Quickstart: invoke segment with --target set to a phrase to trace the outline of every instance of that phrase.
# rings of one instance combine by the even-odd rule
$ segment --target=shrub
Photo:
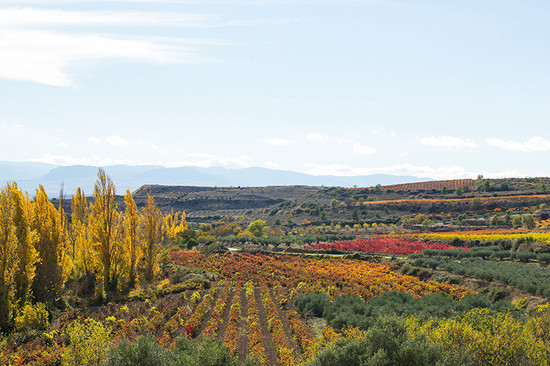
[[[48,328],[49,324],[48,319],[49,315],[43,303],[37,303],[33,305],[31,304],[26,304],[21,310],[20,314],[15,318],[15,322],[16,330],[20,331],[27,330],[44,330]]]
[[[535,253],[526,251],[518,251],[520,252],[516,252],[516,258],[522,262],[527,262],[531,259],[536,259],[537,257],[537,255]]]
[[[252,361],[240,362],[236,355],[232,355],[228,349],[220,342],[215,341],[208,337],[192,339],[188,339],[181,337],[175,341],[174,353],[170,363],[167,365],[180,366],[178,365],[195,366],[253,366]]]
[[[537,256],[537,260],[542,263],[549,264],[550,262],[550,253],[542,253]]]
[[[156,343],[152,337],[140,337],[137,341],[131,342],[125,339],[120,342],[115,346],[110,348],[107,355],[107,358],[103,366],[162,366],[166,364],[167,358],[167,350],[162,346]]]
[[[110,334],[110,330],[104,328],[103,324],[88,317],[83,323],[77,322],[68,327],[68,335],[70,344],[66,347],[63,353],[63,366],[69,366],[88,365],[86,366],[98,365],[104,360],[109,344]]]

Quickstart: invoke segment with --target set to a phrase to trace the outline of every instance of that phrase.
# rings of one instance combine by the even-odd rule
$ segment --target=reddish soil
[[[244,362],[248,353],[248,321],[247,323],[248,313],[247,302],[245,293],[244,288],[241,294],[241,316],[238,334],[237,353],[240,361]]]
[[[222,289],[218,287],[214,297],[212,303],[206,313],[204,318],[201,323],[200,327],[197,333],[198,334],[200,334],[207,325],[212,315],[212,312],[215,305],[221,293]]]
[[[258,288],[256,288],[254,293],[257,305],[258,305],[258,310],[261,328],[262,328],[263,340],[263,345],[266,351],[266,365],[277,365],[277,353],[273,341],[272,333],[268,330],[267,315],[265,309],[261,300],[260,292]]]
[[[288,324],[288,320],[286,314],[279,306],[273,290],[273,288],[269,288],[269,292],[276,309],[278,313],[279,318],[282,324],[284,332],[288,339],[291,346],[294,350],[293,354],[294,354],[295,359],[299,359],[302,356],[301,351],[298,346],[291,332]]]
[[[223,339],[225,332],[227,328],[230,309],[235,291],[233,287],[228,297],[228,299],[223,313],[222,318],[223,319],[218,330],[216,340],[221,341],[223,341]]]

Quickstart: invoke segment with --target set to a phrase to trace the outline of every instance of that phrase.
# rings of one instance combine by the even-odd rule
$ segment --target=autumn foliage
[[[333,249],[345,251],[353,251],[402,255],[417,253],[421,253],[426,249],[435,249],[439,250],[456,249],[455,247],[447,244],[427,242],[426,241],[408,240],[389,238],[375,238],[361,239],[329,243],[321,243],[305,246],[308,248],[329,250],[327,249]]]

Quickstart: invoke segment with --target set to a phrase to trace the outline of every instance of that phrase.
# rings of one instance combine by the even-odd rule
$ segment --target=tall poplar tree
[[[116,210],[115,199],[116,188],[110,178],[101,167],[98,171],[98,178],[94,186],[94,202],[91,208],[90,225],[90,234],[98,260],[100,275],[97,285],[97,295],[103,298],[105,290],[116,290],[121,272],[123,268],[121,261],[122,261],[123,249],[121,237],[121,221],[120,216]]]
[[[31,202],[27,195],[22,193],[16,183],[7,183],[6,192],[11,202],[12,208],[12,222],[15,228],[15,233],[18,246],[17,250],[18,254],[18,262],[12,264],[16,267],[15,280],[16,286],[15,293],[15,297],[19,306],[23,306],[30,298],[31,287],[35,274],[35,264],[38,259],[38,255],[35,246],[37,239],[36,232],[31,229],[31,224],[33,217],[33,211]]]
[[[143,245],[143,253],[145,261],[145,279],[148,281],[152,281],[154,277],[156,267],[157,267],[158,258],[164,239],[164,220],[161,212],[151,195],[148,195],[147,203],[143,210],[142,215]]]
[[[139,214],[137,206],[129,189],[126,189],[126,193],[124,197],[126,207],[126,211],[124,217],[125,238],[130,261],[129,276],[129,280],[128,282],[130,287],[134,287],[136,280],[136,268],[139,252],[138,253],[139,247]]]
[[[79,277],[83,276],[92,281],[93,274],[97,267],[97,262],[92,243],[89,239],[88,230],[90,212],[85,195],[83,190],[79,187],[76,191],[76,194],[72,196],[71,235],[71,254],[74,264],[76,272]]]
[[[18,244],[16,234],[16,228],[13,223],[14,208],[8,191],[9,187],[4,188],[0,188],[0,330],[5,331],[9,330],[15,313],[15,288],[16,290],[15,276],[17,268],[18,256]]]
[[[58,211],[49,200],[44,188],[41,184],[36,191],[36,196],[33,207],[34,211],[32,226],[38,235],[38,239],[35,245],[38,252],[39,260],[36,264],[36,275],[32,287],[35,300],[42,302],[51,302],[56,300],[62,289],[64,281],[64,268],[66,251],[65,240],[64,215],[62,208]]]

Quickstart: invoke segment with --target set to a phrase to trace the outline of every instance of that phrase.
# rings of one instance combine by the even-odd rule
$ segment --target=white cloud
[[[90,137],[86,140],[94,144],[101,144],[101,142],[102,142],[100,138],[92,137]]]
[[[281,138],[269,138],[271,139],[262,140],[265,142],[271,145],[278,146],[284,146],[289,145],[294,143],[295,141],[287,139]]]
[[[369,146],[358,144],[360,143],[355,143],[353,146],[353,151],[356,153],[363,155],[371,155],[376,153],[378,151],[374,148]]]
[[[532,137],[525,142],[518,142],[509,140],[505,140],[497,138],[488,138],[487,143],[491,146],[500,148],[509,151],[519,151],[523,152],[542,151],[550,151],[550,141],[546,140],[539,136]]]
[[[74,65],[85,61],[114,59],[161,63],[207,63],[216,61],[203,55],[200,46],[219,45],[223,43],[210,40],[158,37],[148,37],[146,31],[140,30],[140,34],[135,36],[99,33],[89,27],[108,26],[112,28],[118,26],[149,27],[153,26],[174,27],[216,27],[225,25],[218,21],[216,15],[158,12],[131,12],[111,11],[107,12],[52,10],[27,7],[0,9],[0,78],[12,79],[39,83],[54,86],[68,86],[72,84],[72,77],[69,72]],[[67,26],[72,30],[60,30]],[[78,27],[78,33],[71,29]],[[55,27],[55,31],[50,28]]]
[[[206,153],[193,153],[186,156],[190,159],[175,161],[170,161],[166,163],[160,163],[163,165],[170,167],[195,166],[202,167],[215,167],[213,166],[232,167],[243,168],[251,166],[249,157],[245,155],[242,155],[238,157],[222,157],[216,156],[212,154]]]
[[[406,175],[436,179],[474,178],[477,174],[468,172],[462,167],[456,165],[446,166],[436,168],[428,166],[420,166],[406,163],[387,167],[371,168],[357,167],[340,164],[327,164],[329,165],[306,163],[306,173],[314,175],[325,175],[348,176],[379,174]]]
[[[50,164],[66,166],[71,165],[105,166],[116,165],[121,164],[132,165],[136,165],[136,162],[124,159],[120,159],[106,158],[95,155],[90,156],[86,157],[77,157],[70,155],[57,155],[48,153],[38,158],[29,159],[30,161],[37,162],[49,163]]]
[[[180,46],[160,43],[153,41],[116,38],[111,36],[66,34],[32,30],[0,30],[0,77],[4,78],[35,82],[53,86],[67,86],[71,84],[71,78],[68,73],[69,67],[76,63],[88,60],[111,59],[124,59],[164,63],[175,62],[207,62],[205,58],[191,52],[187,52]]]
[[[418,139],[423,145],[441,147],[445,147],[451,149],[459,149],[468,148],[473,149],[479,147],[476,143],[470,139],[463,139],[458,137],[450,136],[432,136],[428,137],[419,137]]]
[[[324,142],[329,141],[330,138],[329,137],[327,134],[319,132],[315,133],[311,133],[306,135],[306,139],[309,141],[313,141]]]
[[[106,11],[102,12],[98,11],[72,11],[60,10],[40,9],[29,7],[22,8],[10,8],[0,9],[0,28],[13,27],[50,26],[54,25],[69,26],[75,25],[80,26],[94,25],[133,26],[139,25],[144,26],[160,25],[165,26],[192,27],[204,27],[214,25],[217,17],[213,15],[183,13],[161,12],[122,12]]]
[[[106,138],[106,141],[110,144],[114,146],[124,146],[128,145],[128,141],[122,137],[116,136],[113,135]]]
[[[280,168],[279,164],[270,161],[266,161],[264,164],[264,167],[270,169],[278,169]]]

